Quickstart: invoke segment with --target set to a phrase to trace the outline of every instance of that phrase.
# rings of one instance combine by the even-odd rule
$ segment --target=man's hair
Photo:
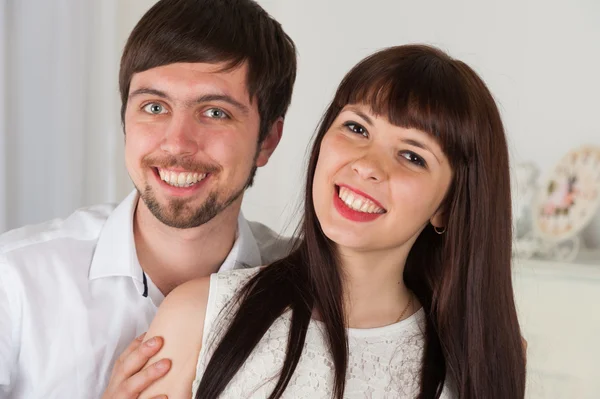
[[[247,88],[252,102],[256,98],[260,119],[259,142],[264,139],[273,123],[280,117],[284,117],[290,104],[296,73],[296,51],[294,43],[273,18],[253,0],[160,0],[143,16],[132,32],[125,46],[120,67],[119,84],[122,103],[121,118],[123,125],[132,75],[156,67],[180,62],[195,63],[226,63],[225,71],[248,63]]]

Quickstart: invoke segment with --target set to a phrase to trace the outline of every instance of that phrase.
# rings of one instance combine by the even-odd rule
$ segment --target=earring
[[[441,235],[445,233],[446,231],[446,227],[440,228],[439,228],[436,226],[434,226],[434,231],[439,235]]]

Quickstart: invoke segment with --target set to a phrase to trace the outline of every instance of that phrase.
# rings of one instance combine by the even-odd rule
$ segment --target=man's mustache
[[[165,156],[159,157],[151,156],[147,156],[142,159],[142,166],[166,169],[173,168],[180,168],[190,172],[204,173],[209,174],[215,174],[222,170],[221,166],[217,164],[200,161],[185,157]]]

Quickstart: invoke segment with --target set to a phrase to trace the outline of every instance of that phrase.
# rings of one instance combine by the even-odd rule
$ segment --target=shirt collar
[[[123,276],[129,276],[141,284],[143,291],[143,273],[136,254],[133,233],[133,216],[137,205],[138,197],[138,193],[134,189],[115,209],[110,215],[104,225],[101,231],[92,260],[89,275],[90,280],[106,277]]]
[[[144,291],[143,280],[143,272],[137,256],[133,234],[133,218],[139,197],[137,191],[133,190],[115,209],[110,215],[101,231],[93,257],[89,273],[89,280],[106,277],[123,276],[128,276],[133,278],[140,293]],[[262,266],[262,259],[258,245],[247,221],[240,210],[238,218],[238,223],[236,239],[231,250],[221,266],[218,272],[247,267]]]
[[[240,210],[238,218],[237,234],[235,242],[231,250],[221,266],[219,272],[240,268],[260,266],[262,265],[262,260],[259,248],[255,238],[246,219]]]

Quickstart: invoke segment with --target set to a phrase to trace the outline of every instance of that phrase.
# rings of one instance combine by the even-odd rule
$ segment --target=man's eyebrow
[[[152,95],[169,100],[170,100],[170,98],[165,92],[151,88],[143,87],[132,92],[129,96],[130,98],[141,95]]]

